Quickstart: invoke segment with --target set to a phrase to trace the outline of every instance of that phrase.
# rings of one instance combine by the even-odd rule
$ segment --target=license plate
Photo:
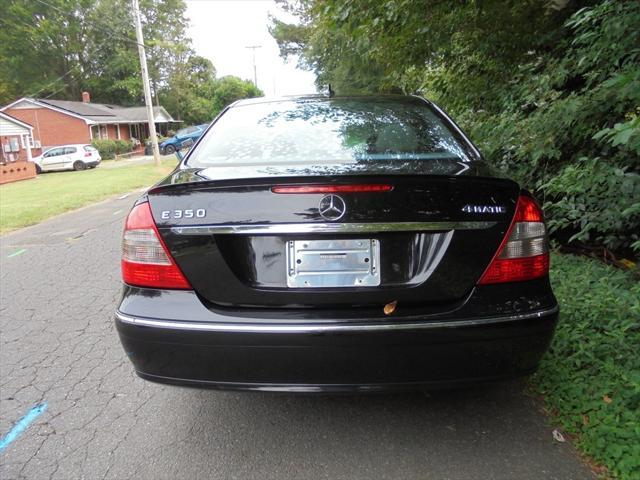
[[[378,239],[349,239],[347,240],[302,240],[288,241],[286,246],[287,266],[287,287],[298,288],[370,287],[380,285],[380,251]]]

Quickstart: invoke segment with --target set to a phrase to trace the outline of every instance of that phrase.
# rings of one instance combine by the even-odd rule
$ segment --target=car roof
[[[230,107],[242,106],[266,103],[291,102],[323,101],[348,100],[356,100],[366,102],[389,101],[395,101],[399,103],[404,103],[429,102],[421,97],[414,95],[392,94],[361,95],[330,96],[319,94],[308,94],[306,95],[299,95],[268,97],[258,97],[239,100],[231,104]]]
[[[93,146],[89,143],[80,143],[78,144],[69,144],[59,145],[48,147],[46,148],[48,149],[59,148],[70,147],[74,147]]]
[[[95,147],[89,143],[82,143],[80,144],[69,144],[52,146],[43,148],[41,155],[47,152],[57,148],[74,147],[83,147],[88,146],[95,149]]]

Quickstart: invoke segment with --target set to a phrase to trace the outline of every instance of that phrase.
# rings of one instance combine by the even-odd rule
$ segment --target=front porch
[[[137,140],[136,144],[144,145],[150,135],[147,122],[137,122],[135,123],[120,123],[116,124],[110,123],[99,123],[90,125],[90,132],[91,140]],[[155,124],[158,136],[166,136],[174,128],[178,125],[178,122],[159,122]]]

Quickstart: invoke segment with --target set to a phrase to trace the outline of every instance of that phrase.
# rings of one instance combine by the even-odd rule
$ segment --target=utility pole
[[[257,78],[256,57],[255,54],[256,49],[263,47],[260,45],[255,45],[251,46],[247,46],[244,48],[252,49],[253,59],[254,80],[254,86],[258,89]]]
[[[155,165],[160,166],[161,162],[155,126],[152,100],[149,81],[148,70],[145,51],[142,27],[138,0],[132,0],[132,6],[134,14],[136,33],[141,69],[147,114],[148,124],[152,146]]]

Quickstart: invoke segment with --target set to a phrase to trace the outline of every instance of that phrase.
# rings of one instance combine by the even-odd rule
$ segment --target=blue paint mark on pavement
[[[29,411],[0,441],[0,453],[15,440],[19,437],[22,432],[27,429],[30,424],[41,414],[47,409],[47,404],[43,403],[36,406]]]

